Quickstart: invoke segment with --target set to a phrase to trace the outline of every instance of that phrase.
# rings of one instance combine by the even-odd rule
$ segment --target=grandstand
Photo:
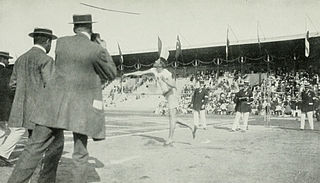
[[[271,102],[272,114],[279,115],[289,114],[291,110],[290,115],[296,115],[299,108],[296,101],[299,88],[305,80],[318,82],[319,78],[320,64],[319,60],[320,56],[320,36],[316,33],[312,33],[308,40],[310,44],[310,55],[306,58],[304,49],[305,43],[304,34],[291,36],[264,39],[259,43],[255,40],[247,40],[230,43],[228,59],[223,59],[227,56],[225,52],[226,46],[222,43],[193,47],[189,47],[182,50],[182,56],[176,61],[174,58],[174,50],[170,50],[170,55],[168,59],[168,69],[172,71],[176,76],[176,80],[180,101],[180,112],[187,113],[192,92],[194,88],[194,78],[200,78],[205,80],[207,89],[210,90],[211,97],[207,109],[207,113],[222,114],[228,114],[224,110],[233,106],[232,99],[232,93],[236,92],[237,83],[241,77],[245,76],[250,82],[253,90],[255,90],[256,100],[253,102],[252,107],[255,114],[263,114],[261,110],[266,103],[266,88],[270,88],[272,93],[270,97]],[[106,106],[116,109],[152,111],[158,111],[164,100],[154,82],[150,77],[145,76],[141,78],[132,78],[124,81],[119,78],[113,82],[104,90],[106,101]],[[128,71],[149,69],[158,57],[158,52],[146,51],[142,52],[128,53],[123,55],[124,60],[121,74]],[[111,89],[118,88],[115,96],[110,97]],[[113,56],[113,58],[119,67],[119,55]],[[177,67],[173,67],[175,62]],[[118,89],[122,87],[126,89]]]

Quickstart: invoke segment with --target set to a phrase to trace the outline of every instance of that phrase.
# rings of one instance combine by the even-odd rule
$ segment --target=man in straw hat
[[[12,70],[8,68],[9,60],[13,58],[6,52],[0,51],[0,107],[0,167],[11,166],[12,166],[12,163],[8,161],[8,159],[16,144],[24,133],[24,129],[22,130],[15,128],[10,129],[11,133],[7,136],[7,121],[8,121],[11,108],[12,102],[14,95],[14,91],[10,89],[9,84],[10,79],[12,71]]]
[[[72,24],[74,25],[73,30],[77,35],[62,37],[57,40],[55,54],[55,72],[45,87],[39,94],[39,102],[37,102],[37,108],[31,116],[31,121],[36,124],[30,142],[21,156],[8,182],[26,182],[32,175],[42,155],[47,149],[56,148],[53,142],[56,141],[63,143],[63,129],[73,131],[74,149],[72,157],[74,165],[72,172],[73,176],[72,181],[75,183],[87,182],[87,165],[89,156],[87,148],[87,144],[88,136],[98,140],[105,138],[105,119],[103,107],[101,84],[102,85],[101,79],[114,79],[116,74],[116,68],[112,59],[107,50],[100,45],[90,40],[92,32],[92,19],[91,15],[74,15]],[[51,171],[46,173],[52,178],[46,182],[55,182],[56,171]],[[61,159],[56,156],[51,163],[56,163]]]
[[[162,94],[166,99],[168,104],[169,112],[169,136],[164,145],[173,145],[173,137],[176,124],[177,123],[181,125],[185,126],[191,130],[191,132],[193,132],[193,128],[188,125],[184,123],[183,123],[181,119],[176,118],[176,112],[178,105],[178,100],[176,94],[177,91],[173,77],[171,72],[166,69],[165,68],[165,62],[169,55],[169,51],[163,51],[162,49],[159,59],[155,61],[154,65],[153,63],[153,68],[143,71],[138,71],[130,73],[124,74],[124,76],[128,76],[132,75],[139,76],[147,74],[152,74],[155,78],[159,87],[161,88]],[[194,138],[196,133],[192,133]]]
[[[46,54],[51,50],[51,42],[57,38],[54,34],[53,36],[52,30],[44,28],[36,28],[28,35],[33,38],[34,46],[29,50],[18,58],[15,63],[10,81],[10,87],[16,91],[8,124],[13,129],[18,129],[20,133],[20,136],[16,138],[16,143],[20,140],[25,131],[24,128],[28,129],[29,138],[31,137],[33,128],[36,125],[30,122],[30,117],[32,113],[37,107],[36,101],[38,97],[40,90],[44,88],[49,79],[53,73],[54,67],[54,60]],[[63,148],[63,143],[55,142],[55,147],[47,150],[45,158],[43,158],[43,166],[40,172],[39,182],[45,182],[49,180],[47,173],[52,169],[57,169],[57,163],[51,162],[54,157],[51,157],[51,154],[58,156],[60,158]]]

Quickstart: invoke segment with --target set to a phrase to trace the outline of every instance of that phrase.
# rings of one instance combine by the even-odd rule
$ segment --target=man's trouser
[[[11,127],[9,128],[10,132],[10,133],[7,137],[5,134],[5,130],[6,130],[5,126],[5,122],[0,122],[3,124],[1,128],[0,129],[0,156],[6,158],[8,160],[11,154],[14,150],[17,144],[21,139],[25,133],[25,128],[21,128]]]
[[[64,141],[63,130],[59,129],[51,128],[39,125],[36,125],[32,135],[29,141],[24,150],[20,156],[12,173],[7,183],[28,183],[30,179],[38,165],[41,159],[43,166],[40,171],[40,175],[38,181],[40,183],[56,183],[56,173],[59,161],[61,157],[63,150]],[[42,157],[45,152],[45,158]]]
[[[86,183],[87,181],[87,167],[89,156],[87,149],[87,141],[88,137],[85,135],[80,134],[76,133],[73,133],[74,145],[74,151],[72,157],[74,165],[74,167],[72,171],[73,177],[72,179],[73,183]]]
[[[304,129],[305,125],[305,120],[307,114],[309,125],[310,125],[310,129],[312,130],[314,129],[313,116],[313,111],[309,111],[309,112],[304,113],[306,112],[301,113],[301,120],[300,129]]]
[[[236,129],[240,128],[240,119],[242,116],[243,124],[243,128],[241,129],[246,130],[248,126],[248,124],[249,112],[246,112],[242,113],[237,111],[235,117],[234,122],[232,128],[232,130],[236,130]]]
[[[202,125],[203,127],[207,127],[206,121],[205,110],[199,110],[201,111],[193,110],[194,124],[195,126],[199,127],[199,125]]]

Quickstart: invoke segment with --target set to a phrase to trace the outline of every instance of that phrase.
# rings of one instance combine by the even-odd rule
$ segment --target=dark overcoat
[[[301,95],[302,102],[301,103],[301,110],[302,112],[306,112],[313,111],[314,109],[314,104],[315,100],[314,102],[315,93],[313,91],[309,90],[304,90]]]
[[[234,99],[235,105],[236,103],[235,110],[236,112],[240,112],[243,113],[247,112],[251,112],[251,103],[253,100],[253,95],[250,89],[251,88],[246,88],[248,89],[242,89],[237,93],[236,94]]]
[[[14,94],[14,91],[10,89],[9,85],[10,77],[12,72],[13,71],[7,68],[2,65],[0,65],[0,121],[8,121],[12,103],[13,98]]]
[[[10,86],[16,90],[8,125],[12,127],[24,127],[28,129],[34,129],[35,124],[30,122],[30,117],[32,113],[37,107],[36,101],[38,97],[40,90],[45,87],[46,83],[53,73],[54,67],[53,68],[54,63],[53,59],[44,52],[44,51],[37,47],[32,47],[31,49],[22,55],[17,59],[13,68],[13,72],[10,81]]]
[[[38,103],[38,106],[31,118],[34,123],[49,127],[65,129],[92,137],[96,139],[105,139],[105,117],[103,107],[101,83],[101,78],[109,79],[114,79],[116,74],[116,67],[108,51],[96,43],[90,41],[86,35],[80,33],[76,35],[64,37],[58,39],[56,45],[55,71],[51,81],[49,81],[47,87],[39,94],[42,101]]]
[[[200,108],[203,106],[201,105],[206,105],[206,104],[208,100],[208,93],[207,89],[203,88],[204,89],[196,88],[192,97],[191,101],[192,105],[192,109],[197,111],[204,110],[204,109]]]

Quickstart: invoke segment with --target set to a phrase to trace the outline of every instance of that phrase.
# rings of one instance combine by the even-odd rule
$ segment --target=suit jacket
[[[40,90],[44,88],[46,84],[53,72],[54,68],[54,60],[49,56],[41,49],[36,47],[32,47],[31,49],[22,55],[17,59],[13,68],[13,72],[10,81],[10,86],[16,90],[8,125],[12,127],[24,127],[28,129],[33,129],[36,124],[30,123],[30,117],[33,111],[38,107],[36,103]]]
[[[313,91],[309,90],[304,90],[301,95],[302,102],[301,105],[301,110],[302,112],[306,112],[313,111],[314,109],[314,102],[315,102],[313,98],[315,97],[315,93]]]
[[[191,104],[192,102],[192,109],[197,110],[197,111],[204,110],[204,109],[200,108],[207,103],[208,99],[208,93],[207,89],[204,88],[200,90],[199,88],[196,88],[192,97]]]
[[[236,94],[234,99],[235,105],[236,103],[235,110],[237,112],[251,112],[251,103],[253,100],[253,95],[249,87],[247,90],[242,89],[237,93]]]
[[[105,117],[103,109],[102,91],[101,84],[101,79],[114,79],[116,75],[116,67],[108,51],[96,43],[92,42],[84,34],[80,33],[76,35],[64,37],[58,39],[56,45],[56,50],[55,71],[53,77],[48,83],[47,87],[40,93],[40,98],[37,109],[32,116],[32,121],[37,124],[43,125],[48,127],[59,128],[90,136],[96,139],[105,139]]]
[[[13,98],[14,94],[14,91],[11,90],[9,86],[10,77],[12,72],[12,70],[8,69],[8,68],[1,65],[0,66],[0,121],[8,121],[12,103]]]

